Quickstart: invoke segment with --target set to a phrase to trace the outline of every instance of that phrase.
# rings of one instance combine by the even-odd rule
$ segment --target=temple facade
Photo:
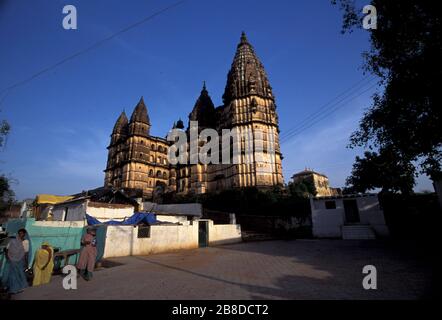
[[[205,84],[190,114],[187,129],[181,120],[174,124],[173,129],[182,130],[186,135],[190,147],[191,122],[198,123],[198,134],[205,129],[215,129],[220,137],[227,128],[232,134],[230,141],[230,150],[234,149],[233,145],[235,141],[242,149],[233,162],[233,154],[228,164],[221,157],[221,149],[219,156],[219,163],[204,164],[200,162],[195,164],[183,163],[172,165],[168,162],[168,149],[172,143],[164,139],[150,135],[150,120],[143,98],[137,105],[129,121],[123,111],[118,119],[112,132],[107,165],[105,172],[105,186],[113,186],[119,188],[127,188],[142,189],[145,196],[150,198],[156,188],[160,187],[166,191],[175,191],[180,194],[198,194],[236,188],[248,187],[269,188],[283,184],[282,165],[282,155],[280,151],[278,121],[275,100],[267,75],[251,44],[243,33],[227,78],[227,82],[223,96],[223,105],[218,107],[214,105]],[[204,147],[205,141],[198,141],[197,149]]]

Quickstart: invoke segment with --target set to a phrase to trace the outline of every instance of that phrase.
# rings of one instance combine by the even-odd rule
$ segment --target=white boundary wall
[[[212,246],[228,244],[238,243],[242,241],[241,229],[240,225],[235,224],[223,225],[215,225],[211,219],[209,222],[209,230],[208,234],[209,242],[209,246],[212,245]]]
[[[199,226],[198,221],[194,221],[180,226],[167,225],[151,226],[149,238],[138,238],[138,226],[108,226],[107,229],[106,241],[103,258],[145,255],[189,249],[195,249],[199,247],[198,239],[199,235]],[[239,225],[214,225],[213,221],[209,220],[208,240],[210,246],[236,243],[241,242],[241,230]]]

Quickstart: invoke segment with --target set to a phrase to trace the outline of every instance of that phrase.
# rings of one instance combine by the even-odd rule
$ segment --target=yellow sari
[[[34,271],[33,286],[36,286],[49,283],[51,278],[52,272],[54,267],[53,256],[54,252],[52,246],[47,248],[51,251],[51,258],[48,264],[49,254],[48,250],[40,248],[36,253],[34,265]]]

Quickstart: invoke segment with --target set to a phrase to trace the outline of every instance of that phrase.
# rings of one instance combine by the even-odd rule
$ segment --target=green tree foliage
[[[10,130],[10,126],[8,122],[4,120],[0,122],[0,146],[1,148],[4,144],[7,136]]]
[[[264,215],[269,216],[274,215],[285,216],[283,215],[294,216],[301,218],[307,218],[310,213],[310,204],[308,198],[305,198],[293,195],[284,188],[278,187],[264,191],[254,187],[226,190],[217,193],[211,193],[199,195],[187,195],[183,196],[170,193],[164,200],[163,203],[186,203],[197,202],[201,203],[205,209],[220,211],[228,213],[235,213],[239,215]]]
[[[410,0],[392,1],[372,0],[371,4],[377,8],[377,29],[370,30],[370,50],[364,53],[365,70],[378,76],[385,91],[374,96],[372,105],[363,116],[358,130],[351,136],[350,147],[364,147],[376,152],[366,153],[364,158],[357,158],[351,176],[347,181],[349,185],[359,190],[370,189],[376,186],[390,191],[407,190],[414,179],[416,173],[425,173],[434,180],[441,179],[442,143],[442,111],[440,97],[440,81],[442,74],[440,59],[442,55],[441,36],[441,22],[438,2]],[[355,28],[362,28],[362,8],[356,9],[352,0],[332,0],[333,4],[339,3],[344,15],[343,22],[343,32],[350,32]],[[371,176],[375,172],[379,174],[375,177]],[[417,163],[416,168],[411,163]]]
[[[309,198],[309,196],[315,196],[317,193],[315,188],[313,182],[305,180],[304,181],[294,182],[289,182],[288,187],[291,195],[295,198]]]
[[[10,186],[9,179],[3,175],[1,175],[0,178],[0,217],[15,201],[14,199],[15,195]]]
[[[369,190],[373,190],[378,188],[382,189],[382,193],[391,192],[395,192],[399,191],[404,194],[408,194],[412,193],[414,182],[414,176],[415,168],[410,162],[397,160],[397,155],[389,151],[381,150],[380,153],[372,152],[365,152],[364,157],[357,157],[350,177],[347,178],[346,185],[352,186],[344,191],[347,193],[363,193]]]
[[[10,186],[10,181],[5,175],[0,175],[0,215],[2,215],[10,206],[15,201],[14,199],[15,195]],[[0,148],[5,144],[6,138],[10,130],[10,125],[4,119],[0,124]]]

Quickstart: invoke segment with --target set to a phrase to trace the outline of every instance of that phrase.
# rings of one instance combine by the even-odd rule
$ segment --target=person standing
[[[96,240],[96,229],[88,228],[86,233],[83,238],[81,243],[83,247],[80,253],[79,261],[78,262],[77,267],[80,271],[80,275],[87,281],[91,280],[93,273],[95,265],[97,255]]]
[[[34,262],[33,270],[34,270],[33,286],[36,286],[49,283],[51,278],[52,273],[54,266],[53,258],[53,254],[54,250],[53,249],[48,242],[43,242],[41,248],[37,250]]]
[[[14,294],[22,292],[28,285],[25,270],[27,267],[28,256],[29,246],[29,240],[25,239],[27,233],[25,229],[20,229],[18,232],[16,237],[11,237],[6,248],[6,253],[7,263],[5,281],[9,293]]]

